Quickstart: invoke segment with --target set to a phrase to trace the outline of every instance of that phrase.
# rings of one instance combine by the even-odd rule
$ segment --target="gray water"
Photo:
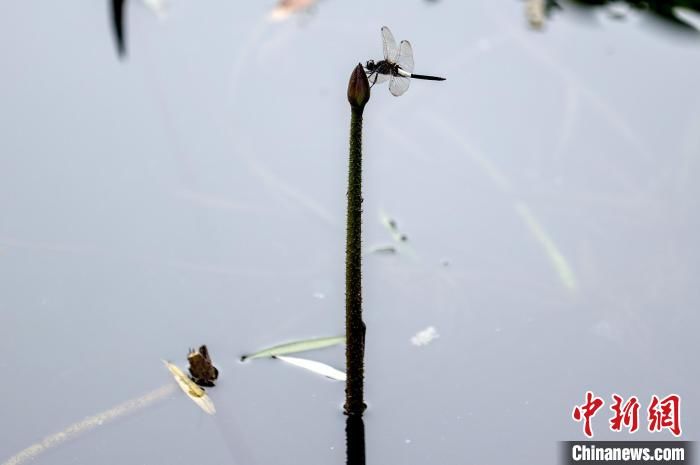
[[[283,341],[342,334],[344,321],[344,225],[348,127],[347,80],[356,62],[381,57],[380,26],[413,43],[417,73],[447,76],[443,83],[414,81],[406,95],[395,99],[384,86],[373,89],[364,122],[364,235],[367,248],[393,243],[379,219],[385,211],[410,238],[401,254],[365,256],[367,460],[371,464],[556,463],[557,441],[584,439],[570,412],[589,389],[610,402],[611,393],[639,397],[644,410],[650,395],[681,394],[683,438],[697,440],[700,414],[696,365],[700,266],[698,235],[700,152],[700,43],[649,24],[648,17],[634,12],[621,21],[596,11],[587,22],[561,12],[539,33],[527,28],[521,1],[487,0],[465,2],[323,1],[312,12],[277,24],[264,20],[274,2],[173,1],[163,22],[136,0],[128,5],[127,61],[117,60],[105,1],[7,2],[0,20],[0,333],[0,461],[75,423],[174,381],[159,359],[185,364],[187,348],[206,342],[222,376],[210,392],[218,413],[208,417],[178,390],[156,403],[93,428],[36,456],[35,463],[168,464],[344,464],[343,385],[269,359],[240,364],[239,355]],[[594,420],[596,439],[630,439],[630,435],[607,430],[608,405]],[[343,368],[342,346],[303,355]],[[440,335],[427,346],[414,346],[410,338],[431,325]],[[640,432],[633,439],[672,439],[671,434]]]

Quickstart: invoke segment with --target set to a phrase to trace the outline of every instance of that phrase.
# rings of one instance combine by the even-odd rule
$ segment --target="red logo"
[[[648,410],[649,432],[661,431],[664,429],[669,429],[675,437],[681,436],[680,417],[680,406],[681,400],[679,395],[672,394],[660,400],[656,395],[652,396]]]
[[[593,437],[593,434],[591,424],[591,419],[604,404],[603,398],[596,398],[590,390],[586,394],[586,402],[580,406],[575,406],[572,415],[573,419],[578,422],[582,420],[584,421],[584,425],[583,429],[584,433],[588,438]]]
[[[610,408],[615,414],[610,420],[610,429],[613,431],[621,431],[622,426],[629,428],[629,433],[633,433],[636,432],[639,426],[639,411],[640,405],[636,396],[632,396],[622,405],[623,398],[614,393],[612,397],[615,402]]]
[[[662,399],[655,395],[652,396],[647,410],[648,418],[648,431],[654,433],[668,429],[674,436],[679,437],[682,433],[680,421],[680,409],[681,399],[679,395],[672,394]],[[636,396],[631,396],[627,400],[616,394],[612,394],[613,403],[610,408],[614,415],[609,419],[609,426],[611,431],[620,432],[625,427],[629,433],[635,433],[639,428],[639,414],[641,406]],[[572,419],[578,422],[583,421],[583,432],[589,438],[593,438],[592,419],[604,404],[604,399],[595,396],[593,392],[587,390],[584,403],[573,408]]]

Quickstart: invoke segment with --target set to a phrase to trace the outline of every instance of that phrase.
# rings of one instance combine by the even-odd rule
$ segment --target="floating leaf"
[[[367,253],[372,254],[382,254],[389,255],[396,254],[398,251],[394,245],[378,245],[372,247],[368,249]]]
[[[332,346],[346,342],[345,341],[345,336],[337,336],[333,337],[329,337],[305,340],[292,342],[265,349],[250,355],[245,355],[241,357],[241,361],[245,361],[247,359],[252,359],[277,356],[318,349]]]
[[[192,381],[179,367],[167,361],[163,360],[164,363],[173,376],[180,387],[195,403],[207,413],[213,415],[216,411],[213,403],[206,393],[205,390]]]
[[[312,372],[334,380],[342,381],[346,381],[346,373],[335,368],[320,362],[306,359],[278,355],[274,357],[285,362],[305,369]]]

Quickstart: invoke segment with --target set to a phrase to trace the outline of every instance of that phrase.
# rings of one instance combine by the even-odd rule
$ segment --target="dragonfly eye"
[[[373,60],[368,60],[365,67],[370,71],[371,71],[375,68],[375,64]]]

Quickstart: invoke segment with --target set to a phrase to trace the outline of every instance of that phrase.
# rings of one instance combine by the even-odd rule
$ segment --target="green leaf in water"
[[[297,341],[284,344],[265,349],[252,354],[242,356],[240,361],[244,361],[248,359],[271,357],[324,348],[340,344],[345,342],[345,335],[339,336],[311,339],[301,341]]]
[[[273,357],[290,364],[307,370],[334,380],[342,381],[346,381],[346,373],[326,364],[316,361],[305,359],[278,355],[278,356]]]
[[[400,231],[397,224],[396,220],[391,217],[384,212],[380,210],[380,221],[382,224],[388,231],[396,242],[401,243],[408,241],[408,236]]]
[[[531,233],[540,244],[549,258],[550,262],[557,273],[562,283],[568,290],[573,292],[577,290],[577,279],[572,269],[567,260],[554,241],[530,210],[528,206],[521,202],[516,202],[515,208],[518,214],[528,227]]]
[[[367,253],[370,254],[386,254],[386,255],[399,253],[396,247],[392,245],[378,245],[372,247],[368,249]]]
[[[402,232],[399,228],[397,221],[382,210],[379,210],[379,219],[381,223],[390,234],[394,242],[393,244],[376,245],[367,249],[366,254],[391,255],[400,254],[407,256],[415,260],[418,258],[415,252],[409,243],[408,235]]]

